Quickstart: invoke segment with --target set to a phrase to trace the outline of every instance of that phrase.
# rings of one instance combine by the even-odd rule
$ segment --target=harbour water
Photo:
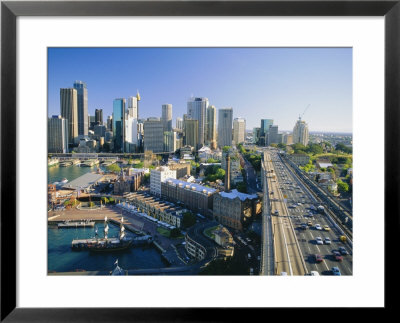
[[[160,253],[154,246],[136,247],[124,251],[102,252],[97,253],[86,251],[71,251],[71,243],[73,239],[83,239],[95,237],[95,227],[97,227],[99,236],[103,237],[104,224],[101,222],[90,228],[79,228],[59,229],[54,225],[49,225],[48,230],[48,272],[68,272],[77,270],[96,271],[110,271],[114,269],[114,264],[117,258],[120,267],[126,270],[133,269],[140,269],[163,268],[167,266],[161,257]],[[98,167],[79,167],[75,166],[65,167],[54,166],[48,168],[48,183],[52,183],[66,178],[71,181],[89,172],[95,171]],[[118,237],[119,227],[109,223],[109,237]],[[130,235],[134,235],[132,232],[126,231]]]
[[[48,271],[67,272],[78,270],[95,271],[110,271],[114,269],[117,258],[119,266],[126,270],[131,269],[163,268],[167,266],[162,260],[160,253],[153,246],[137,247],[130,248],[124,251],[108,252],[71,251],[71,243],[73,239],[80,239],[91,238],[95,236],[95,228],[81,228],[59,229],[51,224],[48,228]],[[109,224],[109,237],[118,237],[119,229],[116,225]],[[103,231],[104,227],[103,223],[96,223],[99,236],[103,238]],[[135,236],[133,233],[127,232],[127,235]]]
[[[62,167],[58,166],[60,165],[56,165],[54,166],[48,167],[48,184],[49,184],[60,181],[65,178],[69,181],[71,181],[89,172],[97,171],[97,167],[80,167],[76,166]]]

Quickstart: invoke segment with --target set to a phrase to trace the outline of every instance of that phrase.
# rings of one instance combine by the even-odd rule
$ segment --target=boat
[[[82,250],[87,250],[95,252],[104,252],[117,251],[124,250],[130,248],[133,244],[133,239],[126,236],[125,232],[125,228],[121,220],[120,227],[119,238],[109,238],[108,235],[109,225],[108,227],[107,217],[105,217],[104,238],[97,238],[97,227],[96,230],[96,238],[87,239],[73,240],[71,245],[72,249],[77,251]]]
[[[59,159],[57,158],[51,158],[48,162],[48,166],[51,167],[49,166],[54,166],[58,164],[59,163]]]
[[[114,264],[115,265],[117,266],[114,269],[111,273],[111,275],[125,275],[125,274],[124,270],[120,267],[119,268],[118,262],[118,258]]]
[[[53,185],[56,185],[58,188],[61,187],[67,183],[68,183],[68,179],[65,178],[63,179],[62,180],[58,182],[54,182]]]
[[[74,221],[76,222],[70,221],[64,221],[63,223],[59,223],[58,226],[58,228],[69,228],[86,227],[93,227],[95,224],[95,222],[88,220],[84,221]]]

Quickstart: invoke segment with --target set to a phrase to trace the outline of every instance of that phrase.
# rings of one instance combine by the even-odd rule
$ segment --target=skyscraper
[[[103,110],[101,109],[96,109],[95,112],[95,125],[103,125]]]
[[[123,98],[119,98],[114,100],[113,105],[112,128],[113,132],[114,146],[114,152],[124,152],[125,138],[125,108],[126,100]]]
[[[68,127],[68,141],[69,145],[73,145],[78,137],[78,111],[77,94],[77,90],[72,88],[60,88],[60,113],[63,118],[67,119]]]
[[[112,116],[108,116],[107,119],[107,129],[111,131],[112,131]]]
[[[258,127],[254,127],[253,130],[253,142],[254,144],[258,144],[260,135],[260,129],[262,129]]]
[[[53,118],[48,118],[48,153],[68,153],[68,120],[56,115],[51,117]]]
[[[184,121],[184,127],[185,141],[185,145],[191,146],[197,149],[198,145],[198,127],[199,121],[197,120],[193,120],[189,119]]]
[[[177,117],[176,120],[176,128],[180,130],[183,130],[183,119],[179,117]]]
[[[268,141],[268,139],[269,127],[273,125],[273,120],[271,119],[261,119],[260,136],[260,145],[267,145]]]
[[[164,133],[163,129],[164,129],[162,121],[158,118],[149,118],[143,123],[144,134],[143,138],[144,142],[144,151],[151,151],[155,153],[162,152],[164,151]]]
[[[293,142],[294,144],[299,143],[304,144],[302,145],[306,146],[308,145],[309,135],[308,126],[306,122],[301,120],[301,118],[299,118],[299,119],[296,123],[293,130]]]
[[[216,126],[217,128],[216,121],[216,110],[215,106],[211,105],[207,108],[206,128],[206,144],[211,145],[211,144],[216,142]]]
[[[88,127],[89,129],[88,120],[88,105],[87,88],[86,83],[85,83],[81,81],[75,81],[74,85],[73,87],[77,90],[78,104],[78,135],[87,136],[88,136]]]
[[[198,128],[198,145],[197,149],[201,148],[205,142],[205,137],[206,113],[209,103],[208,98],[200,98],[196,97],[190,99],[187,104],[187,113],[189,118],[194,120],[198,120],[199,123]]]
[[[128,113],[130,116],[131,117],[137,119],[138,117],[138,100],[136,96],[132,96],[128,98]]]
[[[278,125],[273,125],[269,127],[268,138],[268,145],[275,144],[279,143],[278,136]]]
[[[226,146],[232,146],[232,126],[233,112],[232,108],[222,108],[218,110],[218,147],[224,148],[222,147]]]
[[[233,139],[235,144],[243,143],[245,141],[246,133],[246,120],[243,118],[235,118],[233,122]]]
[[[166,132],[172,131],[172,104],[163,104],[162,107],[162,120],[164,127],[164,131],[168,131]]]

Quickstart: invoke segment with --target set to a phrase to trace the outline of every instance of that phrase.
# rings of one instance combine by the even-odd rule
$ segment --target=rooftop
[[[234,199],[238,197],[241,201],[245,201],[247,199],[255,199],[259,197],[255,194],[248,194],[239,192],[235,189],[234,189],[229,192],[220,192],[219,194],[223,197],[227,198]]]
[[[216,192],[216,189],[211,188],[197,184],[193,183],[186,182],[181,180],[170,178],[168,178],[163,181],[169,184],[179,185],[180,183],[182,186],[183,187],[192,190],[203,193],[206,193],[204,192],[211,194]]]
[[[86,189],[100,180],[105,176],[101,174],[91,173],[87,173],[75,179],[63,186],[63,188],[68,189],[76,189],[74,190],[81,189]]]

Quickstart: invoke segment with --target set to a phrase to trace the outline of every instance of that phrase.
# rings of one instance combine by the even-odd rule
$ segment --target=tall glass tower
[[[113,105],[112,128],[113,132],[114,148],[114,152],[124,152],[125,138],[125,107],[126,103],[124,98],[119,98],[114,100]]]
[[[233,109],[231,108],[223,108],[218,110],[218,147],[222,148],[225,146],[232,146],[232,131],[233,113]]]
[[[206,120],[206,112],[209,105],[209,102],[207,98],[200,98],[196,97],[190,99],[187,104],[187,112],[189,119],[198,120],[198,145],[197,149],[201,148],[205,144]]]
[[[75,81],[73,88],[77,90],[78,104],[78,135],[87,136],[88,136],[88,107],[87,88],[86,83],[85,83],[81,81]]]

